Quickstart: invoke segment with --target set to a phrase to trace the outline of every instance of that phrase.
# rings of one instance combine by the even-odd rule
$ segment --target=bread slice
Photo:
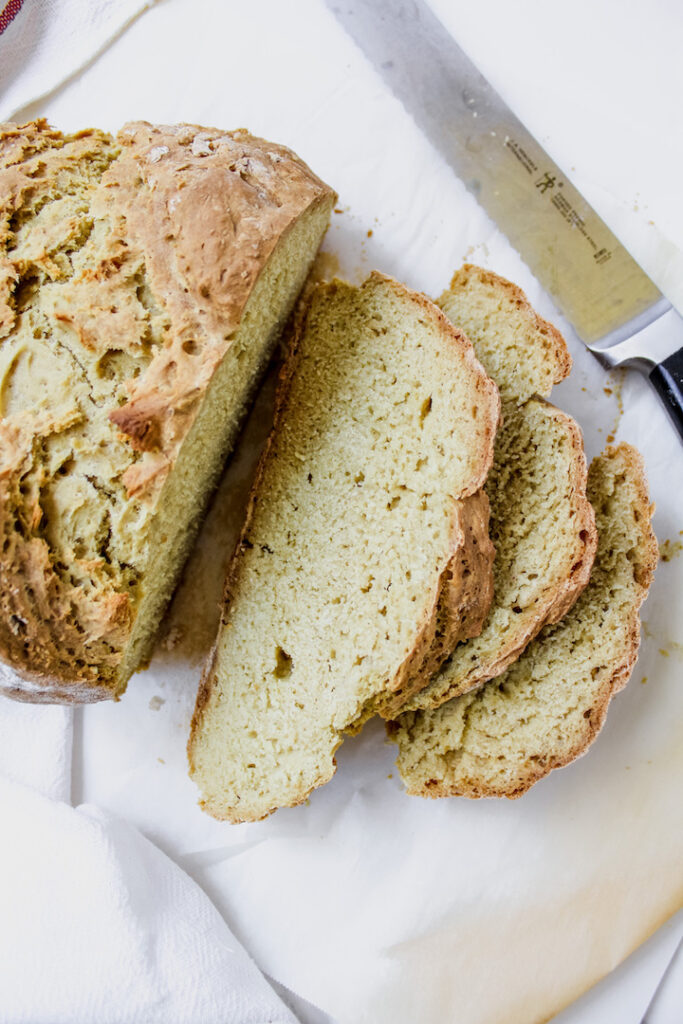
[[[510,401],[520,405],[534,395],[548,397],[553,386],[567,377],[571,369],[572,361],[563,338],[559,331],[535,312],[523,291],[505,278],[478,266],[466,264],[454,274],[449,287],[438,300],[438,304],[450,320],[464,331],[473,343],[479,359],[491,377],[497,382],[503,403]]]
[[[522,292],[511,283],[487,271],[468,265],[455,275],[450,289],[438,301],[446,313],[470,336],[478,355],[495,373],[503,396],[503,422],[497,435],[494,463],[486,485],[491,508],[490,532],[496,551],[494,566],[494,601],[480,636],[459,644],[431,682],[404,705],[403,710],[434,708],[500,674],[514,661],[544,625],[557,621],[566,613],[588,581],[597,541],[593,512],[586,496],[586,463],[580,430],[572,418],[532,393],[545,392],[570,371],[571,362],[561,335],[534,312]]]
[[[0,584],[0,657],[13,671],[3,670],[1,682],[8,695],[34,701],[90,701],[119,696],[132,672],[149,656],[158,621],[173,589],[203,511],[262,372],[305,279],[327,225],[335,195],[291,151],[240,132],[230,133],[193,126],[157,127],[141,122],[128,125],[115,137],[93,130],[65,136],[40,122],[0,127],[0,524],[3,538]]]
[[[625,685],[635,664],[639,643],[639,610],[651,583],[657,559],[657,543],[651,527],[651,512],[641,455],[629,445],[623,444],[594,459],[589,472],[588,494],[595,509],[599,541],[591,580],[572,610],[556,625],[548,626],[503,676],[484,685],[479,690],[454,699],[434,711],[403,715],[393,734],[399,745],[398,768],[410,794],[426,796],[519,796],[555,768],[562,767],[584,753],[602,727],[611,697]]]
[[[334,753],[345,733],[364,717],[368,708],[400,688],[410,695],[430,659],[440,660],[462,630],[480,630],[490,596],[487,571],[484,602],[473,585],[466,554],[470,531],[482,534],[477,544],[488,545],[486,499],[478,494],[490,467],[499,412],[498,392],[474,356],[473,348],[432,303],[389,278],[374,272],[359,289],[338,281],[317,287],[298,325],[277,398],[275,424],[258,473],[245,524],[226,584],[226,603],[217,642],[199,690],[188,748],[191,773],[202,791],[204,808],[216,817],[234,821],[259,820],[277,807],[297,804],[334,773]]]

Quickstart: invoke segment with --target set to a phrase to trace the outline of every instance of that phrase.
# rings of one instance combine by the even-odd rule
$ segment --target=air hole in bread
[[[292,671],[292,658],[284,649],[278,646],[275,652],[275,659],[276,663],[273,672],[274,676],[281,679],[289,677]]]
[[[432,408],[432,397],[430,396],[424,400],[421,407],[420,416],[420,426],[423,426],[426,418],[429,414]]]

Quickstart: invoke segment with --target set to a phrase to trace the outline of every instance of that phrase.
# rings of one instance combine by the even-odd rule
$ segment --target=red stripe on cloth
[[[23,0],[9,0],[0,12],[0,35],[3,33],[19,12],[23,4]]]

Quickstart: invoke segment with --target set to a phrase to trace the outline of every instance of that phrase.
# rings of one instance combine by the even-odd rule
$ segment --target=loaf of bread
[[[487,500],[481,490],[491,463],[499,410],[498,390],[477,361],[470,343],[431,302],[376,272],[359,289],[337,281],[317,288],[299,320],[277,397],[275,424],[258,472],[243,532],[226,584],[226,601],[217,642],[199,690],[188,749],[191,773],[200,788],[204,808],[216,817],[237,822],[260,819],[278,807],[297,804],[334,774],[334,752],[347,732],[397,690],[409,696],[461,637],[479,631],[491,598]]]
[[[560,333],[536,314],[521,291],[505,279],[475,266],[464,266],[438,302],[451,321],[470,337],[479,358],[497,382],[503,401],[503,422],[497,436],[494,463],[486,485],[491,508],[491,535],[496,551],[494,566],[494,601],[480,636],[459,645],[431,683],[404,705],[404,710],[434,708],[500,674],[514,661],[544,625],[561,619],[588,582],[597,542],[593,511],[586,497],[587,467],[580,430],[572,418],[535,395],[547,395],[553,385],[568,374],[572,363]]]
[[[657,560],[657,545],[651,526],[652,507],[649,502],[641,456],[633,447],[623,444],[594,459],[589,472],[588,491],[597,519],[598,547],[590,582],[570,612],[557,624],[548,626],[504,675],[433,710],[403,715],[393,731],[399,746],[398,767],[409,793],[422,796],[517,797],[554,769],[567,764],[585,752],[602,727],[611,697],[626,684],[636,659],[640,636],[639,607],[647,595]]]
[[[90,701],[119,696],[132,672],[149,656],[157,624],[173,589],[203,511],[262,372],[307,275],[329,220],[334,194],[294,153],[240,131],[229,133],[187,125],[162,127],[133,122],[113,137],[93,129],[65,136],[41,122],[0,127],[0,502],[3,542],[0,587],[0,657],[8,667],[0,671],[0,683],[11,696],[34,701]]]

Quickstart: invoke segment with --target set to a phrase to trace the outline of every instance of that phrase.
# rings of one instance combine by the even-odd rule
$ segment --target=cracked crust
[[[589,477],[589,495],[596,511],[599,541],[593,574],[579,601],[559,624],[547,627],[503,677],[485,684],[478,692],[456,698],[434,712],[409,713],[393,725],[392,732],[399,745],[399,768],[409,793],[422,796],[519,797],[546,774],[573,761],[587,750],[603,726],[611,698],[626,685],[635,664],[640,640],[639,610],[651,584],[658,555],[642,458],[633,447],[623,444],[592,461]]]
[[[0,590],[0,656],[17,674],[4,670],[0,686],[10,696],[31,701],[80,702],[115,697],[126,685],[118,673],[135,618],[145,569],[144,539],[164,486],[216,372],[234,340],[250,295],[277,245],[306,212],[332,204],[334,194],[291,151],[240,131],[228,133],[192,125],[157,126],[135,121],[113,137],[93,129],[65,136],[41,120],[27,125],[0,125],[0,472],[3,586]]]

